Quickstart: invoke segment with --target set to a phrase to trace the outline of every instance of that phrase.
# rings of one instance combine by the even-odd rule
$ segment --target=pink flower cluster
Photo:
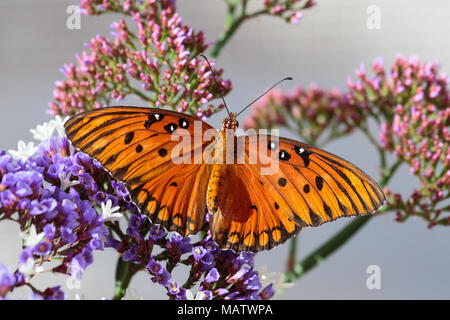
[[[253,108],[252,115],[246,119],[244,126],[247,128],[271,128],[279,126],[287,126],[292,129],[310,144],[317,144],[323,133],[329,128],[329,135],[324,142],[337,137],[347,134],[352,131],[361,120],[361,116],[357,111],[349,102],[347,97],[338,90],[332,90],[328,91],[321,89],[316,86],[311,86],[309,90],[299,87],[294,92],[285,94],[278,90],[273,90],[257,104]],[[295,125],[293,128],[291,122]]]
[[[422,216],[428,222],[430,228],[436,225],[450,225],[450,216],[442,213],[448,212],[450,207],[444,203],[449,197],[450,175],[450,134],[449,130],[450,120],[450,93],[448,89],[448,77],[440,74],[438,65],[434,63],[421,63],[414,57],[407,61],[404,57],[398,56],[392,69],[389,86],[391,90],[396,90],[399,94],[397,101],[391,101],[391,107],[389,115],[381,125],[380,142],[381,147],[390,152],[410,167],[410,172],[416,176],[420,184],[406,200],[400,194],[390,191],[388,192],[391,207],[397,209],[397,220],[403,221],[412,215]]]
[[[293,93],[284,94],[279,91],[272,91],[261,103],[254,106],[252,115],[246,120],[245,127],[267,128],[285,126],[297,132],[307,143],[318,144],[320,136],[324,131],[329,132],[329,137],[325,142],[349,133],[354,129],[362,130],[381,153],[389,152],[395,156],[397,164],[406,164],[417,178],[420,185],[406,200],[398,193],[387,190],[389,202],[388,211],[397,210],[397,220],[402,221],[412,215],[421,216],[431,225],[450,225],[450,216],[443,214],[450,211],[450,207],[444,203],[449,200],[450,172],[450,94],[448,86],[449,78],[439,73],[439,66],[435,63],[422,63],[415,56],[408,60],[399,54],[390,69],[386,71],[383,65],[383,60],[379,58],[372,63],[373,75],[368,75],[363,64],[356,72],[356,80],[347,78],[348,91],[344,93],[335,90],[327,91],[312,86],[308,91],[298,87]],[[380,126],[379,141],[372,137],[368,127],[368,118],[374,119]]]
[[[102,36],[98,35],[86,45],[89,51],[77,56],[77,64],[66,64],[62,70],[66,80],[56,82],[54,93],[54,100],[50,105],[50,113],[68,115],[117,103],[129,95],[134,95],[147,102],[153,107],[162,107],[167,106],[180,112],[186,111],[201,118],[209,116],[222,107],[214,108],[210,101],[228,93],[231,89],[231,81],[219,78],[223,70],[214,70],[219,86],[215,85],[214,80],[206,62],[198,55],[207,49],[204,35],[201,31],[197,33],[190,27],[183,24],[181,18],[175,11],[174,1],[146,1],[145,5],[129,0],[82,0],[81,5],[82,12],[86,14],[100,14],[108,12],[115,12],[131,17],[135,24],[131,29],[123,18],[112,24],[114,38],[110,40]],[[137,35],[130,30],[137,28]]]
[[[285,1],[275,0],[264,0],[264,5],[268,13],[272,15],[283,17],[287,21],[293,24],[297,24],[303,17],[304,14],[299,10],[307,9],[316,5],[316,2],[312,0],[302,1],[304,0],[289,0]]]

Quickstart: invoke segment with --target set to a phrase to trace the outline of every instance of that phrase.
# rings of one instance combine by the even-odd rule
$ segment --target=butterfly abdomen
[[[207,209],[210,214],[215,214],[218,209],[218,196],[225,179],[227,169],[226,164],[214,164],[212,168],[211,175],[208,184],[206,200],[207,200]]]
[[[226,133],[222,130],[217,137],[212,155],[213,157],[212,161],[213,161],[211,173],[208,183],[206,199],[208,212],[211,214],[215,214],[218,210],[219,200],[219,194],[221,191],[226,175],[227,168],[226,159]]]

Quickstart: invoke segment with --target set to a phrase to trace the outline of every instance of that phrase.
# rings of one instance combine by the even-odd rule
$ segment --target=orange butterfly
[[[346,216],[355,216],[374,212],[381,207],[386,198],[376,182],[354,165],[330,153],[290,139],[266,136],[268,143],[261,147],[267,149],[269,158],[279,162],[278,170],[270,174],[260,174],[265,165],[259,160],[255,163],[234,164],[213,163],[203,160],[217,157],[213,150],[209,158],[202,155],[208,148],[224,151],[227,147],[225,139],[227,129],[234,132],[239,125],[233,112],[223,122],[223,127],[214,138],[207,141],[194,139],[196,129],[203,133],[214,128],[206,123],[186,114],[160,109],[122,106],[98,109],[73,116],[65,125],[66,132],[73,145],[96,159],[118,180],[124,182],[134,202],[154,223],[178,232],[183,236],[197,233],[203,225],[207,209],[210,214],[210,228],[213,238],[221,248],[228,248],[238,251],[258,251],[270,249],[292,237],[303,227],[315,226]],[[181,131],[190,136],[191,164],[177,163],[172,160],[173,153],[181,155],[176,149],[179,142],[171,137]],[[252,157],[252,146],[262,135],[254,135],[242,140],[233,138],[232,143],[236,148],[241,147],[245,160]],[[197,120],[201,125],[194,125]]]

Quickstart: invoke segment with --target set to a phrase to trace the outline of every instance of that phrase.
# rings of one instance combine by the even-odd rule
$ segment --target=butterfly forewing
[[[205,198],[206,188],[211,168],[194,159],[194,155],[201,155],[197,150],[203,149],[210,143],[194,139],[195,120],[200,124],[200,132],[213,128],[206,123],[192,116],[166,110],[134,107],[110,107],[79,114],[71,118],[65,125],[67,135],[75,147],[95,158],[117,179],[124,182],[133,200],[143,213],[147,214],[154,223],[159,224],[170,230],[175,230],[183,235],[197,232],[201,228],[206,210]],[[181,141],[172,138],[172,135],[188,136],[190,148],[190,163],[178,163],[172,160],[172,151]]]

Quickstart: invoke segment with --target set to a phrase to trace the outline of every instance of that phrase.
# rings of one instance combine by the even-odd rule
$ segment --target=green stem
[[[225,31],[221,34],[219,36],[211,51],[211,57],[216,59],[222,49],[232,36],[235,32],[238,29],[245,19],[245,16],[239,16],[239,17],[235,19],[231,19],[231,22],[227,17],[227,22],[225,25]]]
[[[227,43],[244,21],[268,13],[266,8],[256,11],[252,13],[247,13],[247,4],[248,0],[243,0],[241,4],[240,11],[236,18],[235,13],[239,3],[239,1],[226,1],[228,5],[228,11],[225,22],[224,30],[219,36],[211,50],[211,58],[217,58],[217,57],[225,45]]]
[[[116,267],[116,272],[115,279],[116,277],[115,290],[113,300],[121,300],[125,295],[127,289],[131,280],[135,273],[133,270],[133,262],[123,261],[121,257],[119,257]]]
[[[298,239],[299,235],[296,236],[290,240],[290,246],[288,260],[286,266],[286,272],[293,272],[294,270],[296,259],[298,243]]]

